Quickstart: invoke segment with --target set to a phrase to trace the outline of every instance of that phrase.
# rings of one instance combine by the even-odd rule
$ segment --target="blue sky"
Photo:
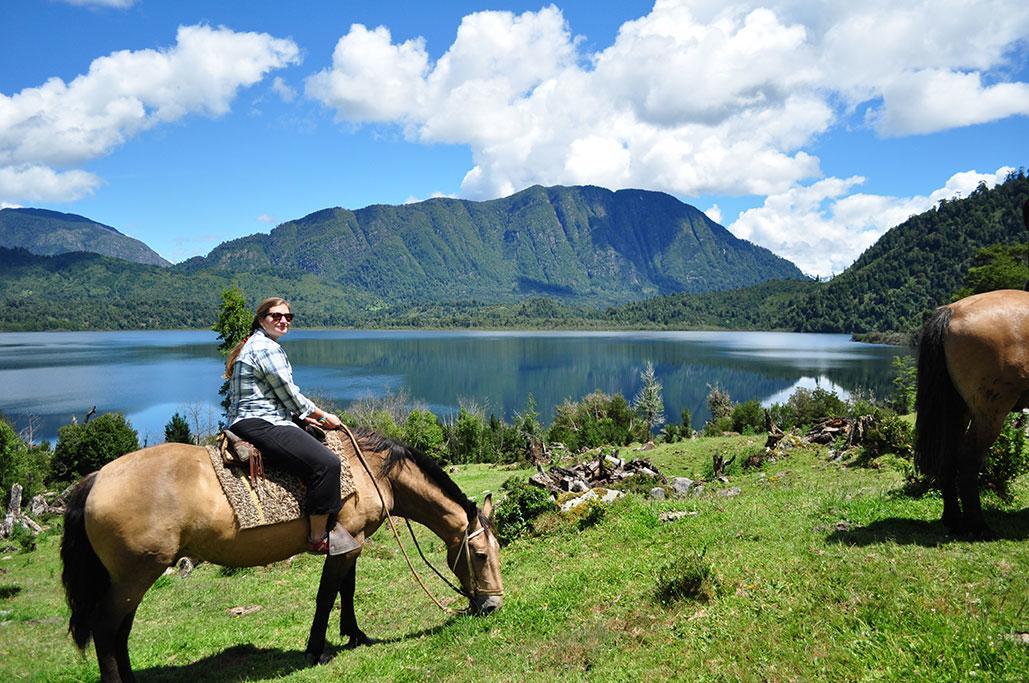
[[[503,196],[532,184],[589,184],[662,190],[698,207],[739,236],[769,248],[815,275],[838,273],[887,229],[938,201],[1002,179],[1010,168],[1025,166],[1029,130],[1029,2],[838,2],[788,1],[528,2],[158,2],[154,0],[8,0],[0,27],[0,205],[42,207],[82,214],[143,240],[172,262],[205,253],[218,244],[327,207],[415,201],[441,195],[477,199]]]

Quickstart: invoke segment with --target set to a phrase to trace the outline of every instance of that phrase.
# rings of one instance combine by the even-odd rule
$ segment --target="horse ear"
[[[485,497],[482,508],[482,511],[486,518],[492,523],[493,521],[493,517],[494,509],[492,501],[492,494],[488,493]]]

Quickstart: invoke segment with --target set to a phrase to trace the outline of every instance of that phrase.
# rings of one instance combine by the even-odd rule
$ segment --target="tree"
[[[165,441],[169,443],[185,443],[190,444],[194,443],[194,437],[190,430],[187,420],[177,412],[176,412],[165,426],[164,430],[165,436]]]
[[[657,381],[653,364],[648,361],[640,376],[643,386],[633,399],[632,406],[635,412],[646,425],[648,437],[655,426],[662,425],[665,421],[661,382]]]
[[[126,453],[139,449],[138,434],[121,413],[106,413],[85,424],[71,424],[60,427],[58,433],[58,441],[54,454],[54,473],[58,480],[65,481],[72,480],[99,469],[108,462]]]
[[[243,292],[238,286],[234,285],[222,291],[218,320],[212,329],[217,332],[220,340],[219,349],[223,356],[227,356],[235,346],[249,335],[252,315],[247,307]],[[229,405],[229,382],[225,379],[219,390],[222,409],[227,413]]]

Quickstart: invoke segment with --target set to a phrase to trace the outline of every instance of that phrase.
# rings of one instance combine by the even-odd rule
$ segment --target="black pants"
[[[252,443],[259,449],[269,465],[285,469],[299,476],[307,486],[306,512],[310,515],[338,513],[341,507],[340,488],[341,461],[338,456],[302,429],[289,425],[275,425],[260,418],[246,418],[231,425],[230,430],[243,439]]]

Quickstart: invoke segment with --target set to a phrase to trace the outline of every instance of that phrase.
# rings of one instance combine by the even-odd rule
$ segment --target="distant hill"
[[[608,310],[607,317],[615,324],[672,326],[716,326],[740,329],[776,329],[827,332],[906,331],[918,328],[929,311],[950,301],[959,289],[977,251],[990,245],[1026,242],[1029,238],[1022,223],[1021,207],[1029,197],[1029,179],[1022,170],[1010,174],[1005,182],[991,189],[982,185],[966,198],[941,201],[935,208],[912,217],[887,232],[840,275],[827,282],[799,284],[770,282],[732,292],[658,297]]]
[[[160,266],[172,265],[142,242],[123,234],[114,228],[78,215],[33,208],[0,209],[0,247],[21,248],[38,255],[54,255],[71,252],[90,252],[118,258],[138,263]]]
[[[340,208],[328,209],[280,225],[269,234],[258,234],[221,244],[205,258],[197,257],[177,266],[182,272],[228,274],[266,270],[286,274],[310,273],[327,280],[375,294],[386,302],[511,301],[533,294],[580,302],[601,303],[624,302],[660,294],[733,289],[771,279],[806,279],[794,265],[763,248],[737,238],[695,208],[663,193],[634,190],[612,191],[596,187],[533,187],[509,197],[481,202],[441,198],[400,206],[375,205],[354,211]]]

